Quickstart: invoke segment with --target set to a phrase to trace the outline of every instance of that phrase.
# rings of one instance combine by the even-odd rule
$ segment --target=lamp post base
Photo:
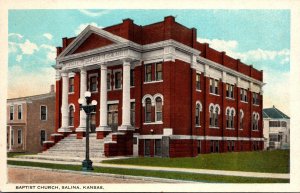
[[[82,171],[90,171],[94,170],[92,164],[93,162],[90,160],[84,160],[82,163]]]

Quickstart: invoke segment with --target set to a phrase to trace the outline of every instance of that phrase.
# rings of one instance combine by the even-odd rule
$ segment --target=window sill
[[[221,96],[219,94],[211,93],[210,94],[210,95],[219,96]]]
[[[226,97],[227,100],[236,100],[234,98]]]
[[[71,95],[75,93],[76,92],[68,92],[69,95]]]
[[[249,102],[241,100],[241,103],[249,104],[247,103]]]
[[[259,130],[250,130],[254,132],[259,132]]]
[[[255,104],[252,105],[255,106],[259,107],[261,105]]]
[[[130,86],[130,88],[135,88],[135,86]]]
[[[94,91],[91,91],[91,95],[92,94],[98,93],[98,90]]]
[[[196,89],[196,92],[203,92],[200,90]]]
[[[148,84],[159,83],[163,82],[163,80],[158,80],[160,81],[154,81],[144,82],[144,84]]]
[[[197,128],[201,128],[201,126],[199,125],[194,126]]]
[[[122,90],[122,86],[121,88],[116,88],[112,89],[115,91],[120,90]]]
[[[226,127],[227,130],[235,130],[235,128],[230,128]]]
[[[219,129],[219,127],[217,127],[209,126],[210,129]]]
[[[158,122],[146,122],[142,124],[144,125],[157,125],[162,124],[164,123],[160,121]]]

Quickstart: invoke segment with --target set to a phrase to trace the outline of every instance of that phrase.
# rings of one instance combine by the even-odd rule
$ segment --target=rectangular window
[[[201,152],[201,141],[199,139],[197,142],[197,151],[199,155]]]
[[[198,72],[196,75],[196,90],[201,90],[200,81],[200,75]]]
[[[14,131],[15,130],[11,129],[10,137],[11,141],[11,144],[13,147],[14,143]]]
[[[280,121],[270,121],[269,123],[269,127],[281,127],[281,125]]]
[[[73,93],[74,91],[74,77],[70,77],[72,78],[69,78],[69,93]]]
[[[134,86],[135,85],[134,82],[134,77],[135,79],[134,73],[134,69],[131,69],[130,72],[130,86]]]
[[[107,90],[110,90],[111,88],[111,74],[109,73],[107,73]]]
[[[40,135],[40,144],[43,145],[43,143],[46,139],[46,134],[45,130],[41,130]]]
[[[145,82],[149,82],[152,81],[152,64],[148,64],[146,65],[145,66],[145,72],[146,70],[145,77]]]
[[[246,89],[242,89],[241,87],[240,92],[240,97],[241,101],[247,102],[248,101],[247,96],[247,90]]]
[[[144,140],[145,144],[145,147],[144,156],[150,156],[150,139],[146,139]]]
[[[10,106],[10,120],[13,120],[14,116],[14,106]]]
[[[162,140],[160,139],[155,139],[155,156],[161,156],[162,154]]]
[[[233,140],[231,143],[231,150],[234,151],[234,147],[235,145]]]
[[[115,75],[115,87],[116,89],[120,89],[121,87],[121,72],[116,72]]]
[[[138,144],[138,138],[137,137],[133,137],[133,144],[136,145]]]
[[[131,112],[130,110],[131,113],[130,118],[132,127],[133,126],[135,126],[135,102],[131,102],[131,109],[130,107]]]
[[[210,79],[210,93],[214,94],[218,94],[219,93],[218,90],[219,90],[218,87],[218,80],[214,79]]]
[[[219,141],[215,141],[215,152],[219,152]]]
[[[259,95],[257,93],[253,93],[252,97],[253,95],[253,104],[258,105],[259,105]]]
[[[90,92],[96,92],[98,90],[97,87],[97,76],[91,76],[89,82],[90,80],[89,84],[90,82],[89,86]]]
[[[22,130],[20,129],[18,129],[18,137],[17,135],[18,139],[18,144],[22,144]]]
[[[40,120],[47,120],[47,106],[42,105],[41,107],[40,105]]]
[[[214,141],[210,141],[210,152],[213,153],[214,151]]]
[[[234,97],[234,85],[228,84],[226,84],[226,97],[231,98],[233,99]]]
[[[162,63],[157,63],[155,64],[156,66],[156,81],[162,80]]]
[[[22,118],[22,105],[18,105],[18,119],[21,120]]]

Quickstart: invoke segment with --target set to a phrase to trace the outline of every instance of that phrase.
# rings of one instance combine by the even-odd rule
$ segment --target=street
[[[129,179],[124,179],[116,177],[109,176],[105,174],[102,175],[104,176],[88,175],[75,173],[59,172],[58,171],[42,170],[37,168],[31,169],[33,168],[10,167],[9,165],[8,170],[8,182],[10,183],[27,184],[31,184],[35,183],[40,184],[40,183],[47,184],[55,184],[59,183],[62,184],[66,183],[75,184],[80,184],[89,183],[93,184],[106,183],[155,183],[149,180]]]

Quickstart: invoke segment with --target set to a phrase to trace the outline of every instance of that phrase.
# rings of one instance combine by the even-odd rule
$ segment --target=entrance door
[[[118,124],[118,104],[112,104],[108,105],[108,126],[110,126],[113,132],[117,132]]]
[[[145,141],[145,144],[144,149],[145,147],[144,152],[144,156],[147,157],[145,156],[150,156],[150,139],[145,139],[144,143]]]
[[[133,138],[133,156],[138,156],[138,149],[139,143],[138,138],[139,137],[135,136]]]

